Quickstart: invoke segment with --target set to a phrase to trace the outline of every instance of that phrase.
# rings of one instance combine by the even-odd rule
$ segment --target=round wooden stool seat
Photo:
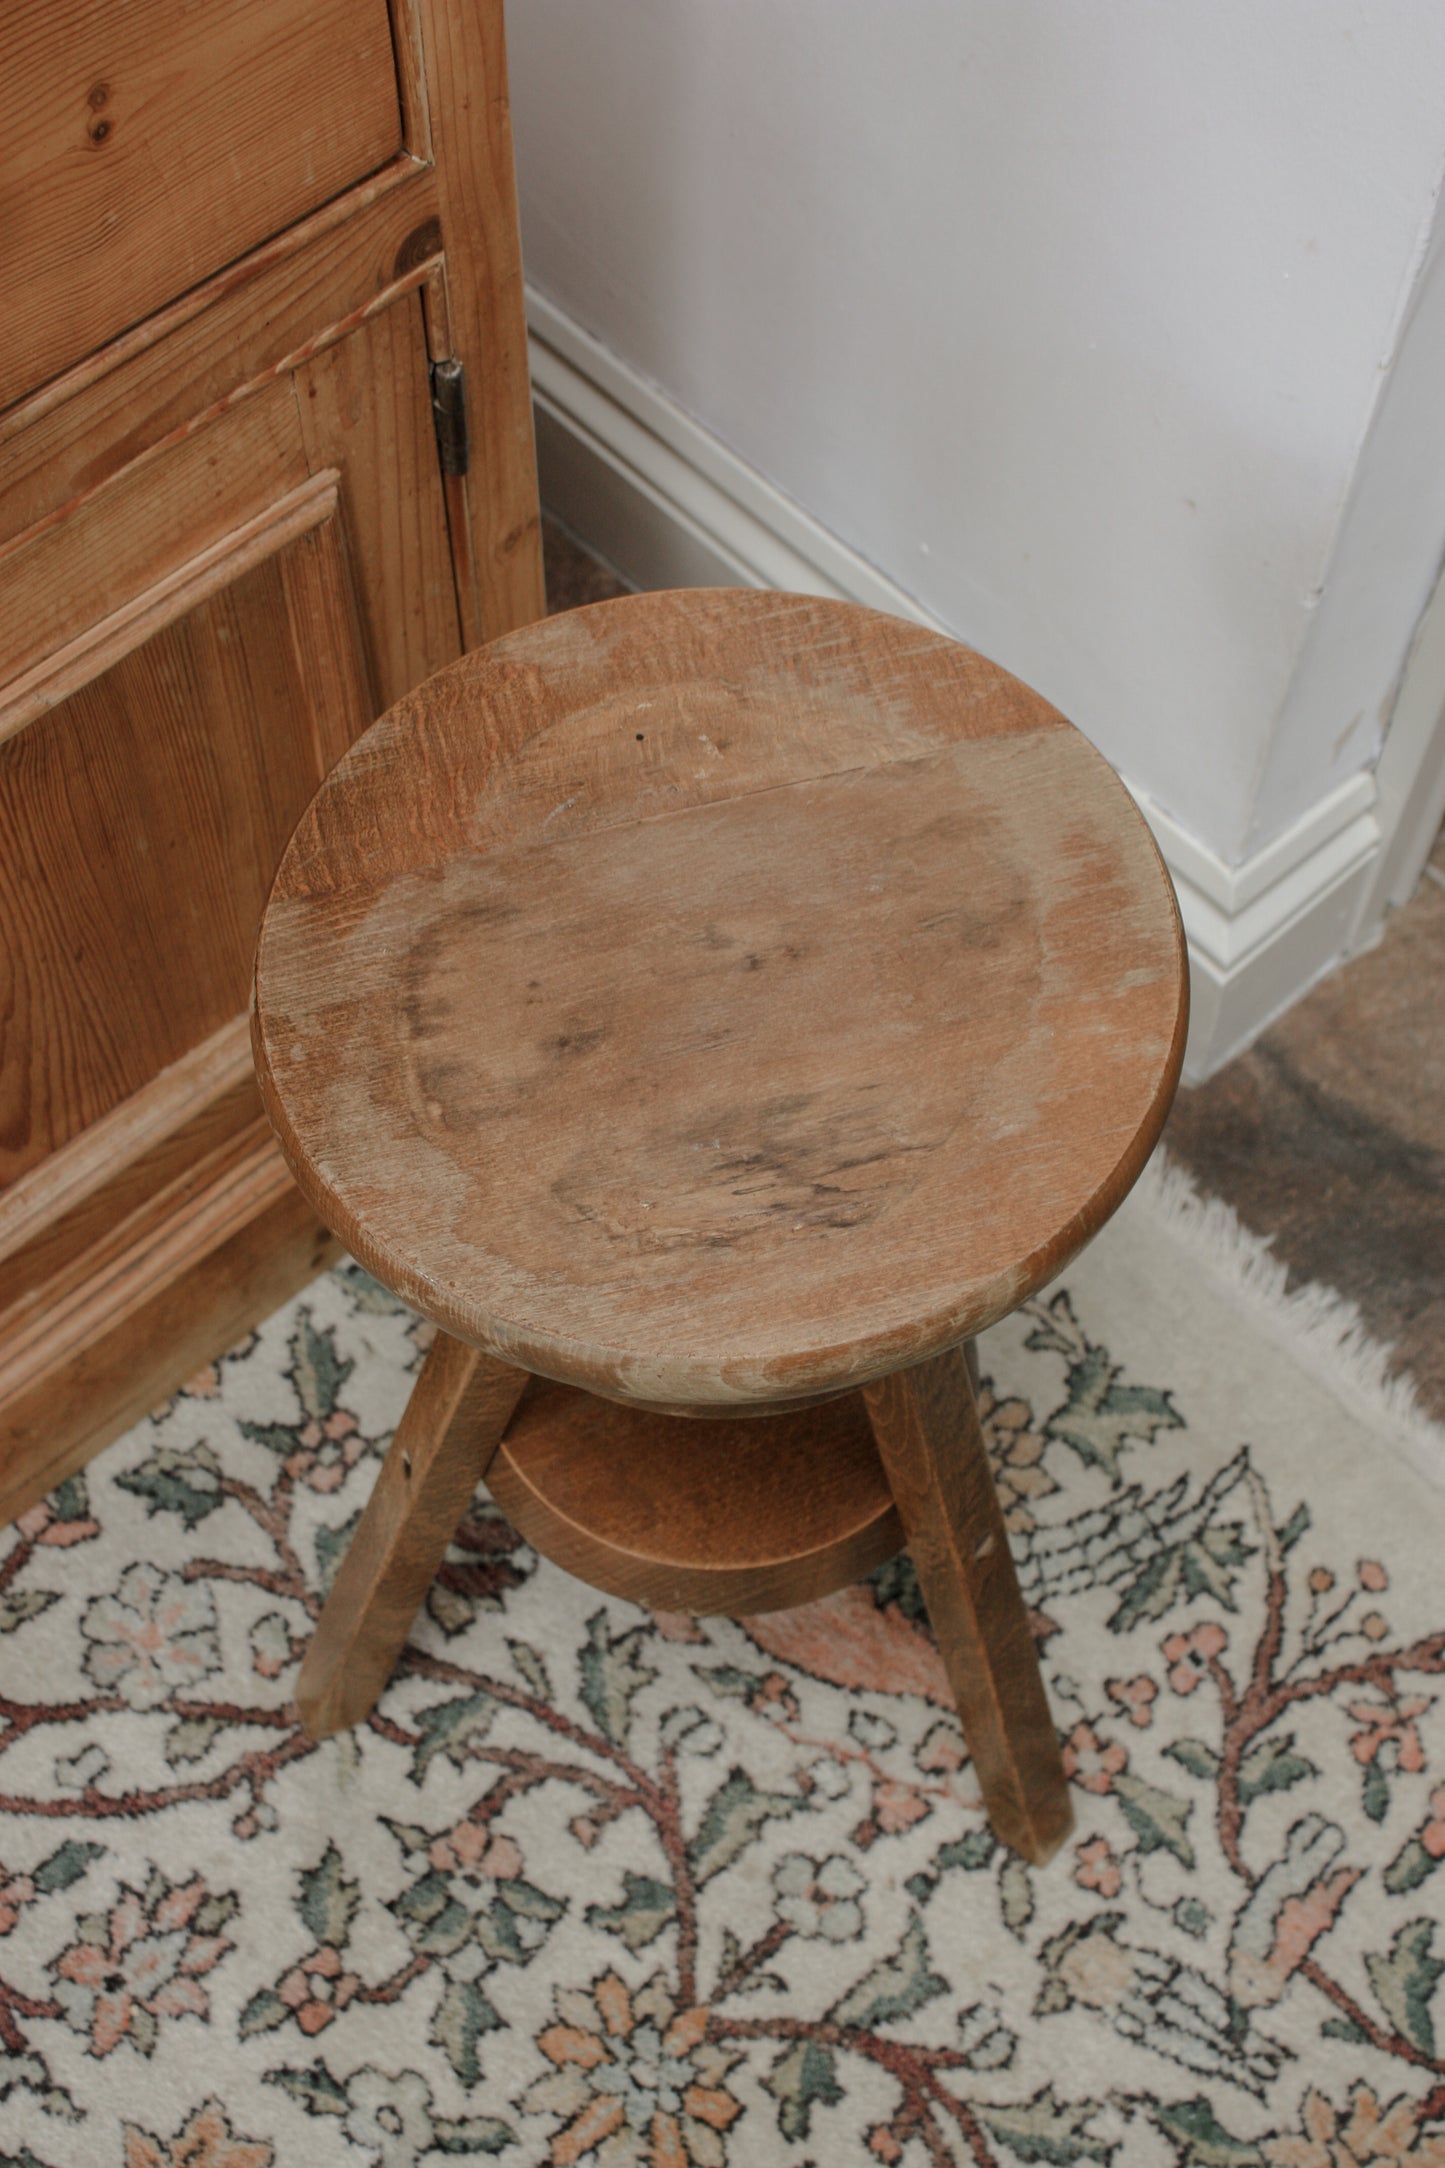
[[[954,642],[852,605],[745,591],[692,591],[612,600],[510,635],[441,672],[375,724],[332,771],[288,846],[264,920],[256,971],[255,1049],[262,1091],[302,1190],[364,1264],[456,1336],[520,1367],[599,1393],[684,1411],[776,1406],[857,1385],[972,1336],[1050,1277],[1106,1219],[1141,1168],[1165,1116],[1183,1051],[1185,970],[1173,894],[1149,833],[1121,784],[1078,731],[1020,683]]]

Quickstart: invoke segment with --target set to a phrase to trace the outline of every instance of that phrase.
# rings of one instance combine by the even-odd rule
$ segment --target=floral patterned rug
[[[318,1283],[0,1539],[0,2161],[7,2168],[256,2168],[371,2163],[400,2168],[466,2154],[602,2168],[755,2168],[873,2162],[1011,2168],[1180,2163],[1191,2168],[1445,2168],[1445,1570],[1441,1439],[1370,1382],[1337,1305],[1280,1298],[1277,1274],[1222,1217],[1156,1174],[1064,1281],[982,1343],[987,1425],[1076,1799],[1076,1835],[1043,1871],[1002,1851],[988,1831],[907,1558],[825,1604],[747,1622],[656,1617],[595,1593],[538,1560],[480,1494],[377,1715],[360,1734],[310,1747],[289,1710],[297,1662],[420,1360],[425,1330],[354,1266]]]

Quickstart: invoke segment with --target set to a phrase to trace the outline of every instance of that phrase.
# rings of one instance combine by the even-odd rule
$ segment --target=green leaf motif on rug
[[[433,1840],[432,1834],[418,1824],[405,1823],[383,1815],[382,1821],[408,1855],[427,1850]]]
[[[312,2114],[346,2115],[349,2105],[344,2088],[335,2080],[320,2059],[308,2069],[281,2068],[264,2073],[264,2082],[274,2084]]]
[[[1022,1938],[1023,1932],[1034,1916],[1035,1905],[1033,1879],[1027,1864],[1021,1857],[1011,1852],[1005,1854],[999,1871],[999,1888],[1001,1915],[1005,1926],[1018,1937]]]
[[[430,2034],[431,2041],[442,2049],[460,2081],[469,2086],[480,2083],[482,2072],[476,2046],[484,2034],[502,2027],[503,2021],[477,1981],[449,1979],[433,2019]]]
[[[433,1760],[440,1754],[460,1771],[473,1747],[486,1739],[498,1706],[493,1696],[480,1690],[439,1703],[421,1712],[417,1719],[418,1740],[413,1750],[411,1778],[420,1787]]]
[[[988,1826],[984,1825],[969,1831],[962,1839],[947,1843],[941,1847],[935,1858],[935,1867],[940,1873],[951,1868],[957,1868],[967,1872],[978,1871],[988,1866],[1000,1848],[999,1843]]]
[[[750,1995],[764,1989],[784,1990],[786,1984],[779,1973],[758,1967],[745,1967],[743,1945],[732,1927],[724,1927],[718,1972],[719,1985],[714,2000],[720,2001],[730,1994]]]
[[[99,1527],[91,1521],[90,1493],[84,1472],[78,1472],[63,1481],[49,1496],[47,1501],[52,1517],[52,1524],[88,1524],[93,1535],[99,1534]]]
[[[547,1702],[552,1700],[553,1692],[547,1667],[540,1653],[527,1642],[517,1639],[508,1639],[507,1646],[517,1669],[533,1693],[540,1699]]]
[[[338,1357],[333,1327],[317,1332],[310,1309],[302,1309],[296,1333],[290,1342],[291,1364],[289,1373],[305,1416],[322,1422],[336,1412],[340,1393],[355,1366],[353,1359]]]
[[[1187,2102],[1151,2105],[1150,2112],[1158,2127],[1179,2149],[1181,2168],[1257,2168],[1263,2157],[1255,2144],[1236,2138],[1219,2122],[1209,2101],[1201,2095]]]
[[[1182,1428],[1183,1419],[1173,1406],[1169,1391],[1149,1386],[1121,1385],[1122,1366],[1112,1362],[1105,1348],[1089,1340],[1077,1323],[1067,1291],[1062,1291],[1045,1304],[1028,1304],[1028,1311],[1037,1321],[1025,1344],[1031,1349],[1048,1349],[1066,1356],[1066,1400],[1047,1417],[1042,1427],[1045,1436],[1066,1443],[1086,1466],[1102,1467],[1115,1486],[1121,1481],[1120,1460],[1125,1446],[1132,1442],[1151,1444],[1161,1429]]]
[[[935,1854],[931,1869],[919,1871],[908,1878],[905,1888],[916,1903],[923,1904],[933,1894],[944,1874],[950,1871],[977,1872],[990,1865],[999,1847],[990,1829],[985,1825],[969,1831],[962,1839],[946,1842]]]
[[[825,2044],[800,2039],[784,2052],[761,2082],[779,2103],[778,2128],[786,2140],[796,2143],[809,2135],[813,2105],[836,2106],[844,2097],[843,2089],[837,2081],[835,2056]]]
[[[525,1966],[540,1948],[552,1926],[566,1911],[566,1901],[554,1898],[524,1879],[516,1878],[497,1883],[495,1899],[477,1915],[475,1932],[478,1944],[493,1962]]]
[[[1146,1854],[1162,1848],[1169,1850],[1187,1869],[1195,1865],[1194,1850],[1183,1832],[1193,1812],[1193,1801],[1180,1798],[1126,1772],[1114,1776],[1112,1788],[1131,1827],[1138,1837],[1138,1850]]]
[[[42,1613],[59,1599],[55,1592],[31,1590],[27,1591],[7,1591],[0,1599],[0,1634],[14,1633],[19,1626]]]
[[[801,1805],[797,1795],[758,1788],[742,1768],[735,1767],[710,1799],[688,1853],[694,1880],[701,1885],[723,1870],[747,1847],[767,1820],[796,1813]]]
[[[359,1883],[343,1876],[341,1855],[334,1842],[329,1844],[319,1863],[301,1875],[301,1890],[297,1910],[316,1943],[339,1949],[347,1943],[359,1898]]]
[[[218,1720],[210,1718],[182,1718],[168,1729],[164,1745],[165,1760],[172,1767],[193,1763],[203,1758],[223,1727]]]
[[[1303,1779],[1320,1775],[1317,1765],[1295,1750],[1294,1734],[1289,1733],[1258,1741],[1240,1761],[1237,1784],[1240,1802],[1246,1804],[1263,1794],[1286,1790]]]
[[[1430,2006],[1439,1979],[1445,1972],[1445,1962],[1431,1955],[1436,1922],[1423,1917],[1408,1923],[1395,1934],[1388,1956],[1381,1953],[1366,1955],[1366,1968],[1377,1999],[1394,2028],[1427,2056],[1435,2055],[1435,2032]]]
[[[1379,1823],[1384,1820],[1390,1806],[1390,1788],[1387,1774],[1378,1756],[1366,1764],[1363,1772],[1362,1797],[1363,1811],[1372,1822]]]
[[[753,1703],[763,1683],[763,1674],[730,1663],[711,1666],[693,1665],[693,1674],[720,1698],[738,1700],[749,1706]]]
[[[1231,1612],[1238,1610],[1234,1590],[1238,1572],[1254,1551],[1243,1542],[1239,1523],[1224,1526],[1206,1527],[1199,1534],[1157,1551],[1126,1590],[1108,1624],[1110,1631],[1121,1635],[1140,1623],[1161,1618],[1176,1605],[1204,1595],[1214,1599]]]
[[[389,1904],[417,1954],[431,1957],[453,1956],[472,1936],[472,1916],[452,1895],[446,1875],[440,1870],[430,1870]]]
[[[926,1933],[921,1915],[913,1911],[898,1951],[871,1969],[828,2013],[835,2023],[867,2029],[909,2016],[949,1989],[947,1980],[931,1971]]]
[[[1164,1749],[1165,1756],[1176,1761],[1191,1774],[1203,1780],[1212,1782],[1216,1777],[1220,1764],[1220,1756],[1216,1750],[1197,1738],[1187,1737],[1169,1743]]]
[[[1432,1874],[1440,1863],[1440,1859],[1431,1853],[1417,1834],[1408,1839],[1383,1872],[1384,1887],[1392,1894],[1403,1894],[1416,1888]]]
[[[625,1750],[630,1729],[632,1700],[641,1689],[655,1679],[658,1673],[641,1659],[649,1628],[636,1625],[615,1636],[610,1635],[607,1613],[599,1609],[587,1623],[587,1641],[579,1653],[580,1688],[582,1700],[601,1731],[613,1746]]]
[[[105,1848],[100,1845],[68,1839],[39,1866],[33,1870],[31,1877],[37,1892],[49,1894],[68,1888],[84,1874],[92,1861],[104,1855]]]
[[[147,1500],[149,1515],[165,1512],[178,1514],[189,1530],[225,1503],[218,1457],[204,1440],[182,1450],[160,1447],[138,1467],[115,1477],[118,1487]],[[239,1426],[244,1436],[257,1437],[259,1427],[242,1421]],[[285,1443],[279,1450],[290,1451],[295,1447],[294,1433],[283,1432]],[[270,1444],[269,1436],[260,1441]]]
[[[1118,1385],[1119,1367],[1109,1363],[1103,1349],[1093,1349],[1083,1363],[1071,1369],[1068,1379],[1069,1400],[1045,1420],[1044,1433],[1069,1445],[1085,1464],[1101,1466],[1116,1484],[1120,1479],[1119,1460],[1125,1446],[1131,1442],[1150,1443],[1161,1428],[1181,1427],[1182,1419],[1172,1407],[1167,1393],[1151,1387]]]
[[[458,2122],[438,2118],[433,2125],[434,2149],[446,2155],[495,2155],[518,2142],[516,2135],[509,2125],[497,2118],[481,2117]]]
[[[643,1949],[657,1937],[672,1918],[675,1910],[674,1892],[668,1883],[625,1869],[623,1898],[617,1905],[608,1907],[597,1904],[588,1907],[585,1916],[587,1925],[619,1936],[630,1950]]]
[[[361,1509],[359,1508],[336,1529],[324,1525],[317,1530],[315,1541],[319,1587],[323,1597],[329,1595],[342,1561],[348,1550],[361,1518]]]
[[[238,2023],[239,2038],[245,2040],[259,2033],[277,2028],[293,2014],[290,2008],[272,1988],[257,1990],[242,2010]]]
[[[301,1426],[278,1423],[258,1423],[243,1419],[237,1426],[249,1441],[263,1446],[274,1454],[282,1458],[298,1450],[298,1431]]]
[[[1057,2101],[1051,2084],[1027,2102],[1018,2106],[976,2107],[975,2112],[988,2131],[1025,2164],[1045,2164],[1045,2168],[1071,2168],[1071,2164],[1084,2160],[1105,2163],[1115,2150],[1114,2145],[1090,2134],[1084,2126],[1098,2110],[1097,2102],[1063,2103]]]
[[[1308,1505],[1302,1501],[1295,1509],[1288,1521],[1278,1528],[1276,1532],[1282,1555],[1287,1555],[1312,1525],[1312,1516]]]

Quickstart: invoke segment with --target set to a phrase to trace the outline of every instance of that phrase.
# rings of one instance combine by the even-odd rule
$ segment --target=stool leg
[[[365,1719],[385,1686],[448,1545],[499,1443],[528,1376],[439,1331],[426,1357],[372,1495],[334,1583],[302,1665],[297,1692],[298,1711],[305,1734],[316,1741]]]
[[[999,1838],[1035,1864],[1047,1860],[1065,1839],[1073,1820],[1061,1757],[978,1419],[965,1352],[955,1349],[864,1388],[864,1397],[946,1667],[991,1823]]]

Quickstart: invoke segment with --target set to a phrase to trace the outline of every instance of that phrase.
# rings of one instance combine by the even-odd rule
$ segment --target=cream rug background
[[[480,1496],[374,1722],[358,1736],[309,1748],[288,1713],[298,1652],[404,1402],[425,1331],[353,1267],[318,1283],[0,1541],[0,2163],[32,2168],[412,2164],[467,2154],[613,2168],[868,2162],[1298,2168],[1445,2162],[1445,1719],[1445,1446],[1332,1297],[1282,1295],[1283,1272],[1223,1212],[1156,1165],[1110,1229],[1050,1292],[984,1340],[987,1422],[1079,1810],[1076,1836],[1044,1871],[1013,1861],[989,1837],[906,1560],[823,1605],[750,1623],[652,1618],[541,1564]]]

